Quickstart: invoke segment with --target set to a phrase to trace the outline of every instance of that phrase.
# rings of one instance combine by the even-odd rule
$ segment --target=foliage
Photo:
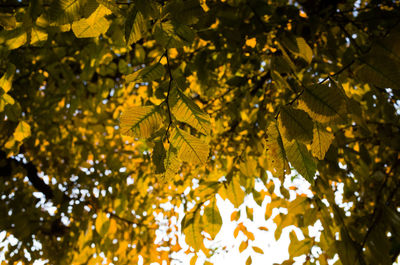
[[[172,261],[171,253],[181,250],[177,235],[182,231],[189,246],[185,253],[196,253],[190,263],[195,264],[199,251],[210,258],[215,251],[206,247],[203,240],[213,240],[223,224],[216,202],[217,197],[229,200],[238,210],[230,217],[237,225],[234,236],[241,232],[248,238],[239,247],[240,253],[246,249],[262,254],[262,249],[250,243],[255,237],[238,218],[241,213],[253,220],[252,208],[242,207],[245,197],[252,196],[259,205],[268,200],[265,217],[277,223],[275,238],[279,239],[285,226],[293,225],[301,229],[304,239],[290,232],[289,259],[283,264],[292,264],[295,257],[306,255],[306,264],[326,264],[338,254],[337,264],[392,264],[400,252],[399,176],[400,126],[399,114],[400,86],[400,7],[398,1],[350,0],[321,1],[205,0],[136,1],[80,0],[1,0],[0,5],[0,133],[1,211],[0,230],[18,240],[3,250],[8,263],[19,261],[29,264],[41,258],[52,264],[136,264],[140,256],[146,263]],[[275,189],[275,183],[282,183],[287,178],[303,178],[310,183],[312,195],[301,194],[296,187]],[[318,222],[324,227],[319,237],[310,234],[308,228]],[[168,235],[155,244],[156,232],[161,229]],[[176,223],[180,206],[186,214],[181,223]],[[343,187],[342,203],[335,199]],[[264,184],[261,191],[255,187],[255,182]],[[245,264],[253,263],[250,255]]]

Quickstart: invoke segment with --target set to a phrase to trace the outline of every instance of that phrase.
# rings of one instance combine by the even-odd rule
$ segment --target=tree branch
[[[38,175],[38,172],[36,167],[32,162],[24,163],[13,158],[7,158],[7,154],[3,151],[0,151],[0,159],[4,159],[6,161],[6,165],[0,168],[3,174],[6,173],[5,176],[11,176],[12,172],[12,166],[13,164],[18,167],[22,168],[26,171],[27,175],[28,178],[33,187],[40,192],[42,192],[45,196],[47,200],[54,198],[54,194],[51,187],[44,182]]]

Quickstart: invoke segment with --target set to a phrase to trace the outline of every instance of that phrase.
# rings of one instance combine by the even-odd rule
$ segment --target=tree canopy
[[[279,0],[55,0],[0,0],[0,191],[0,231],[17,241],[3,249],[7,263],[22,261],[25,265],[41,259],[53,264],[136,264],[140,256],[145,264],[171,262],[171,254],[181,250],[178,239],[182,232],[189,247],[185,254],[202,252],[207,258],[216,253],[203,242],[213,240],[220,230],[223,222],[215,200],[218,196],[231,202],[238,210],[232,214],[232,222],[236,222],[235,237],[241,232],[249,239],[240,246],[240,252],[261,233],[249,230],[237,218],[241,215],[252,220],[252,209],[240,207],[247,195],[261,205],[266,199],[265,220],[272,219],[277,226],[274,237],[279,238],[284,228],[293,224],[303,232],[304,239],[300,240],[294,232],[290,234],[289,259],[281,264],[292,264],[294,257],[306,255],[306,264],[326,264],[338,254],[337,264],[392,264],[400,253],[400,119],[400,1],[376,0],[291,1]],[[311,195],[302,194],[297,187],[274,186],[288,178],[310,182]],[[319,236],[310,235],[308,227],[318,223],[324,228]],[[166,234],[160,242],[154,242],[159,229]],[[185,215],[180,224],[177,207],[183,207]],[[263,253],[260,248],[253,246],[252,251]],[[342,201],[336,200],[342,188]]]

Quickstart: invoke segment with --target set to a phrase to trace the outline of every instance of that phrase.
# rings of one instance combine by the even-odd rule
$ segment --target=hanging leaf
[[[298,108],[299,108],[305,111],[315,120],[321,123],[324,123],[336,120],[340,118],[344,120],[344,115],[346,111],[345,107],[346,105],[342,94],[335,85],[330,86],[323,84],[316,84],[305,89],[299,100]]]
[[[170,106],[171,104],[171,111],[175,118],[179,121],[184,122],[190,125],[201,133],[207,135],[211,129],[211,125],[209,116],[202,110],[189,98],[177,87],[171,95]]]
[[[87,18],[83,18],[79,20],[72,23],[72,30],[77,38],[88,38],[97,37],[101,34],[105,34],[109,27],[111,22],[107,20],[104,16],[111,14],[111,11],[107,8],[101,5]]]
[[[178,158],[183,161],[195,164],[204,164],[207,160],[209,153],[209,148],[207,144],[201,141],[201,140],[178,128],[176,128],[172,131],[170,139],[171,143],[178,151]]]
[[[155,172],[157,174],[165,173],[166,171],[164,163],[164,161],[166,158],[166,151],[165,149],[162,141],[157,141],[155,144],[153,151],[152,159],[153,163],[156,167]]]
[[[169,181],[169,180],[173,179],[173,178],[179,170],[181,163],[178,157],[176,148],[174,148],[171,144],[166,154],[166,156],[164,160],[164,166],[165,170],[164,177],[165,181]]]
[[[292,108],[291,106],[284,106],[280,108],[279,121],[280,128],[285,138],[290,141],[294,139],[303,142],[307,143],[312,141],[313,135],[313,123],[309,116],[304,111]]]
[[[147,29],[147,25],[145,20],[141,12],[134,6],[132,7],[128,13],[125,24],[125,35],[126,45],[130,45],[137,42],[138,41],[142,38],[143,34]]]
[[[195,252],[202,248],[203,244],[203,237],[201,234],[203,227],[202,219],[199,211],[195,211],[190,213],[186,214],[182,221],[182,232],[183,232],[185,236],[185,240],[188,245],[194,248]]]
[[[148,66],[137,71],[131,74],[127,75],[125,79],[127,83],[134,82],[138,83],[141,82],[150,82],[160,78],[165,74],[165,70],[164,66],[160,63],[155,63],[155,64]]]
[[[301,143],[296,140],[290,142],[285,142],[285,148],[288,159],[291,164],[306,180],[312,184],[314,183],[314,178],[316,171],[316,166],[314,162],[313,158],[307,149],[305,145]]]
[[[161,116],[159,112],[159,108],[155,106],[134,106],[126,109],[121,115],[120,120],[121,134],[141,138],[146,138],[150,137],[153,133],[159,129],[163,121]]]
[[[316,122],[315,124],[314,122],[313,136],[313,140],[311,145],[311,149],[312,155],[320,160],[324,160],[325,154],[329,148],[334,138],[334,137],[333,133],[326,131],[326,129],[321,124]]]
[[[214,198],[210,200],[210,204],[205,207],[204,212],[204,231],[208,233],[211,237],[213,239],[214,239],[220,230],[222,225],[222,219],[216,203],[216,199]]]
[[[234,177],[227,186],[226,188],[222,188],[223,191],[225,196],[221,196],[228,198],[230,202],[234,205],[235,208],[237,208],[242,204],[244,200],[245,194],[240,185],[239,181],[237,177]]]
[[[282,140],[281,135],[277,126],[276,122],[272,122],[269,126],[267,130],[267,139],[266,143],[267,155],[268,159],[271,164],[271,171],[276,173],[280,176],[284,176],[286,171],[287,175],[290,173],[290,169],[283,144]]]

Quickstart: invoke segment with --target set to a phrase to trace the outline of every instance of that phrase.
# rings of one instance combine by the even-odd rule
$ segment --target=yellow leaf
[[[203,237],[201,234],[203,227],[202,219],[199,211],[195,211],[187,214],[186,215],[182,221],[182,230],[185,235],[185,240],[188,245],[194,248],[195,251],[197,251],[202,248],[203,248],[204,244],[203,243]]]
[[[241,254],[248,246],[248,240],[244,241],[242,241],[239,247],[239,250]]]
[[[47,40],[48,36],[47,32],[37,27],[33,27],[31,33],[31,44],[34,45],[39,45],[41,43],[45,42]]]
[[[171,108],[172,113],[177,120],[188,124],[197,130],[201,133],[207,135],[211,129],[211,125],[209,116],[205,112],[201,110],[199,106],[196,104],[182,92],[178,89],[174,89],[174,93],[172,95],[170,102],[172,109]]]
[[[279,178],[285,175],[285,173],[290,174],[290,169],[283,144],[282,138],[276,123],[272,122],[269,126],[267,130],[267,139],[266,146],[268,159],[271,165],[271,172],[278,174]]]
[[[120,120],[121,134],[136,137],[142,138],[146,138],[150,137],[153,133],[159,129],[162,123],[162,119],[158,107],[154,106],[134,106],[126,109],[121,115]]]
[[[329,148],[334,138],[334,136],[332,132],[330,132],[326,131],[324,127],[320,124],[318,123],[314,123],[313,138],[312,144],[311,145],[311,149],[312,155],[321,160],[323,160],[325,156],[325,154]]]
[[[214,198],[209,202],[211,203],[205,207],[204,212],[204,216],[203,216],[205,220],[204,225],[204,231],[210,234],[211,238],[214,239],[220,230],[220,229],[222,225],[222,219],[216,203],[216,199]]]
[[[13,64],[10,64],[7,69],[7,70],[1,78],[0,81],[0,88],[2,88],[4,92],[5,93],[6,93],[11,89],[12,85],[12,81],[16,68]]]
[[[87,18],[83,18],[79,20],[72,23],[72,30],[77,38],[86,38],[97,37],[101,34],[106,33],[111,23],[111,22],[107,20],[104,16],[112,13],[110,10],[102,5],[101,5]]]
[[[26,138],[28,138],[31,134],[31,132],[30,125],[24,121],[20,121],[16,129],[15,130],[13,135],[15,140],[21,142]]]
[[[204,164],[207,160],[209,153],[209,148],[207,144],[202,141],[198,138],[193,136],[186,132],[176,127],[171,134],[170,141],[173,146],[177,149],[178,153],[178,158],[183,161],[195,164]]]
[[[264,254],[263,250],[261,248],[254,246],[252,246],[252,248],[255,252],[260,254]]]
[[[190,259],[190,265],[195,265],[198,257],[199,256],[195,255]]]
[[[239,182],[238,178],[234,177],[229,184],[226,189],[226,193],[227,197],[232,204],[237,208],[242,204],[244,200],[245,194],[240,185]]]
[[[235,210],[231,215],[231,221],[237,221],[238,220],[240,216],[239,212]]]
[[[251,265],[252,264],[252,260],[251,256],[249,256],[246,261],[246,265]]]

